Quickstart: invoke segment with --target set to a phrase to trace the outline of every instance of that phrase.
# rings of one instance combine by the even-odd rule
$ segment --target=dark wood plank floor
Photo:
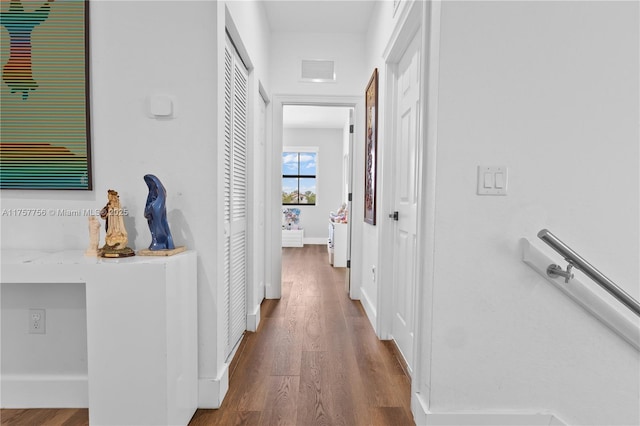
[[[190,424],[197,425],[414,425],[410,409],[410,383],[390,346],[378,340],[360,303],[349,299],[345,287],[345,268],[333,268],[329,265],[325,246],[313,245],[302,248],[283,248],[283,287],[281,300],[265,300],[262,305],[260,326],[256,333],[247,333],[235,359],[230,378],[230,391],[219,410],[198,410]]]
[[[0,412],[1,425],[38,426],[46,425],[57,426],[85,426],[89,424],[88,409],[2,409]]]
[[[415,425],[410,410],[410,383],[391,346],[377,339],[360,303],[349,299],[345,289],[345,268],[333,268],[328,264],[326,246],[310,245],[303,248],[283,248],[283,287],[281,300],[264,300],[261,309],[261,321],[257,333],[247,332],[230,367],[230,388],[220,410],[197,410],[189,425],[368,425]],[[84,410],[1,410],[2,425],[59,425],[72,426],[88,424],[88,411]]]

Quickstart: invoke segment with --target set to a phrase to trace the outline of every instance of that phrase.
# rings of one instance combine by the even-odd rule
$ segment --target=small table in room
[[[130,425],[135,424],[188,424],[197,407],[198,384],[197,347],[197,257],[195,251],[189,251],[169,257],[149,257],[139,256],[116,259],[108,259],[85,257],[82,251],[64,251],[51,253],[34,251],[3,250],[1,283],[27,284],[32,283],[84,283],[86,287],[88,402],[90,424]]]
[[[303,240],[304,242],[304,230],[301,229],[297,230],[290,230],[282,229],[282,247],[303,247],[304,245]]]

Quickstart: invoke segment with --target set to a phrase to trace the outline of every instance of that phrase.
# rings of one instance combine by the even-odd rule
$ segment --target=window
[[[282,153],[282,205],[316,205],[316,192],[317,152],[296,152],[288,151]]]

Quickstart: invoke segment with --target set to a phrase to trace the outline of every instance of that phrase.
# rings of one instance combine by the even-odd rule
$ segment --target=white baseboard
[[[529,414],[505,413],[431,413],[426,415],[425,423],[415,423],[427,426],[565,426],[566,424],[552,414],[536,413]]]
[[[219,380],[206,378],[199,378],[198,388],[198,408],[207,409],[215,409],[220,407],[220,400],[219,396],[220,390],[220,385]]]
[[[424,400],[422,395],[418,393],[412,392],[411,409],[416,425],[423,426],[566,426],[567,424],[555,415],[547,411],[539,412],[532,411],[524,413],[520,412],[479,412],[475,411],[463,412],[434,413],[429,411],[428,402]]]
[[[364,288],[360,288],[360,296],[361,296],[360,300],[364,308],[368,318],[376,334],[378,333],[377,326],[377,311],[375,305],[371,301]]]
[[[217,379],[209,378],[199,378],[198,404],[198,408],[207,409],[216,409],[220,407],[229,387],[229,364],[225,363]]]
[[[411,409],[416,425],[426,425],[429,413],[428,407],[428,403],[422,397],[422,395],[412,391],[411,400]]]
[[[315,237],[304,237],[302,242],[306,245],[327,245],[327,237],[323,237],[319,238]]]
[[[254,308],[252,313],[247,314],[247,330],[253,332],[257,330],[260,320],[260,304],[259,304]]]
[[[198,408],[207,409],[216,409],[220,407],[229,389],[229,372],[230,362],[226,362],[219,371],[217,378],[199,378],[198,401]],[[243,336],[237,343],[228,359],[232,360],[235,356],[244,338]],[[258,319],[259,317],[259,306],[258,308]]]
[[[88,408],[88,379],[86,375],[3,375],[0,382],[1,390],[0,408]]]

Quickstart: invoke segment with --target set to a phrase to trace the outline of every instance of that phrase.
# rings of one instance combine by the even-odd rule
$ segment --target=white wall
[[[91,79],[92,155],[95,190],[87,192],[53,191],[2,191],[2,208],[64,208],[71,209],[100,208],[106,204],[106,192],[109,187],[119,191],[122,203],[131,213],[126,219],[131,248],[145,248],[151,241],[143,212],[148,190],[143,180],[144,173],[155,173],[161,180],[169,193],[167,203],[169,222],[176,243],[198,251],[200,377],[215,377],[217,372],[215,314],[216,254],[215,212],[218,205],[215,187],[216,123],[211,118],[217,116],[217,67],[214,47],[216,38],[216,4],[212,2],[135,2],[105,2],[91,2]],[[28,248],[37,249],[84,249],[88,240],[86,217],[48,217],[42,218],[2,217],[2,249]],[[156,120],[146,116],[145,99],[152,94],[167,94],[174,97],[177,114],[173,120]],[[61,289],[71,299],[76,289]]]
[[[283,145],[290,148],[301,147],[318,147],[316,185],[317,191],[316,206],[299,205],[294,207],[301,209],[300,226],[304,228],[304,239],[322,240],[325,244],[328,234],[329,212],[338,210],[342,202],[342,167],[343,129],[312,129],[290,128],[283,131]]]
[[[550,410],[570,424],[639,424],[640,354],[574,304],[521,262],[517,241],[524,236],[561,263],[562,259],[535,237],[539,230],[547,227],[636,298],[640,297],[638,262],[639,252],[639,83],[639,15],[638,2],[442,2],[436,196],[435,254],[431,383],[431,410],[437,412],[468,410]],[[475,196],[477,165],[502,165],[510,168],[507,197]]]
[[[392,287],[392,277],[390,265],[381,261],[386,258],[386,253],[379,243],[385,234],[381,230],[385,225],[387,214],[393,210],[393,195],[390,191],[384,192],[384,182],[392,180],[391,170],[392,164],[388,160],[393,151],[393,135],[388,135],[387,128],[388,117],[387,80],[390,76],[387,68],[385,55],[390,41],[400,28],[404,9],[409,10],[411,2],[403,2],[394,14],[393,2],[377,1],[371,17],[365,46],[368,82],[374,69],[378,68],[378,149],[377,176],[377,209],[376,226],[364,223],[362,231],[362,262],[360,266],[362,275],[362,302],[369,318],[379,337],[388,338],[389,329],[378,319],[379,300],[391,300],[391,296],[388,292]],[[355,175],[357,179],[364,174],[364,168],[361,175]],[[387,283],[386,289],[381,283]],[[354,213],[361,216],[360,212]]]
[[[1,191],[2,208],[88,209],[101,208],[106,204],[106,191],[110,188],[118,190],[123,205],[131,212],[125,220],[132,249],[145,248],[151,241],[143,212],[148,190],[142,178],[145,173],[155,173],[166,187],[169,222],[176,243],[198,251],[199,375],[201,379],[201,407],[216,407],[226,392],[225,360],[221,338],[221,290],[220,247],[223,231],[217,218],[221,204],[218,200],[219,172],[219,143],[222,139],[221,114],[217,113],[223,101],[221,96],[223,56],[225,25],[232,19],[236,33],[240,35],[244,52],[251,60],[250,92],[252,96],[249,112],[252,124],[249,135],[252,145],[257,137],[253,129],[257,127],[258,81],[268,91],[268,54],[269,32],[262,5],[258,2],[227,2],[221,2],[175,1],[151,2],[142,1],[91,3],[91,99],[94,190],[87,192],[55,191]],[[2,249],[84,249],[88,240],[86,217],[46,217],[42,218],[2,217]],[[146,98],[155,94],[172,95],[177,116],[170,120],[157,120],[147,117]],[[251,288],[249,306],[256,306],[262,298],[258,289]],[[71,298],[77,297],[77,289],[59,288],[60,292]],[[262,165],[264,160],[252,157],[251,161]]]
[[[193,243],[185,222],[185,209],[193,217],[196,209],[187,194],[197,194],[207,186],[200,177],[207,164],[206,148],[213,139],[213,126],[203,119],[211,115],[212,99],[201,94],[213,92],[211,79],[203,78],[215,70],[203,51],[213,32],[210,23],[213,11],[210,4],[198,2],[99,2],[91,5],[91,96],[94,191],[82,192],[60,191],[2,191],[3,208],[33,207],[78,209],[103,207],[106,203],[106,192],[110,187],[119,191],[122,204],[131,211],[127,221],[131,246],[137,249],[150,244],[149,228],[142,214],[148,190],[142,178],[145,173],[154,173],[161,179],[168,191],[168,209],[174,237],[179,244]],[[42,218],[2,217],[2,248],[83,249],[88,241],[86,217],[48,217]],[[147,116],[145,104],[147,96],[159,93],[174,95],[177,118],[165,121],[154,120]],[[193,156],[196,146],[201,155]]]
[[[2,376],[23,375],[38,377],[53,374],[87,376],[87,343],[86,302],[84,285],[76,284],[3,284],[1,297],[2,305],[1,313],[2,335]],[[27,334],[29,308],[45,309],[46,334]]]
[[[296,33],[272,33],[271,81],[274,94],[343,95],[361,95],[367,83],[363,81],[364,69],[364,36],[355,34],[318,34]],[[336,83],[312,83],[300,81],[300,64],[302,59],[318,59],[335,61]]]

